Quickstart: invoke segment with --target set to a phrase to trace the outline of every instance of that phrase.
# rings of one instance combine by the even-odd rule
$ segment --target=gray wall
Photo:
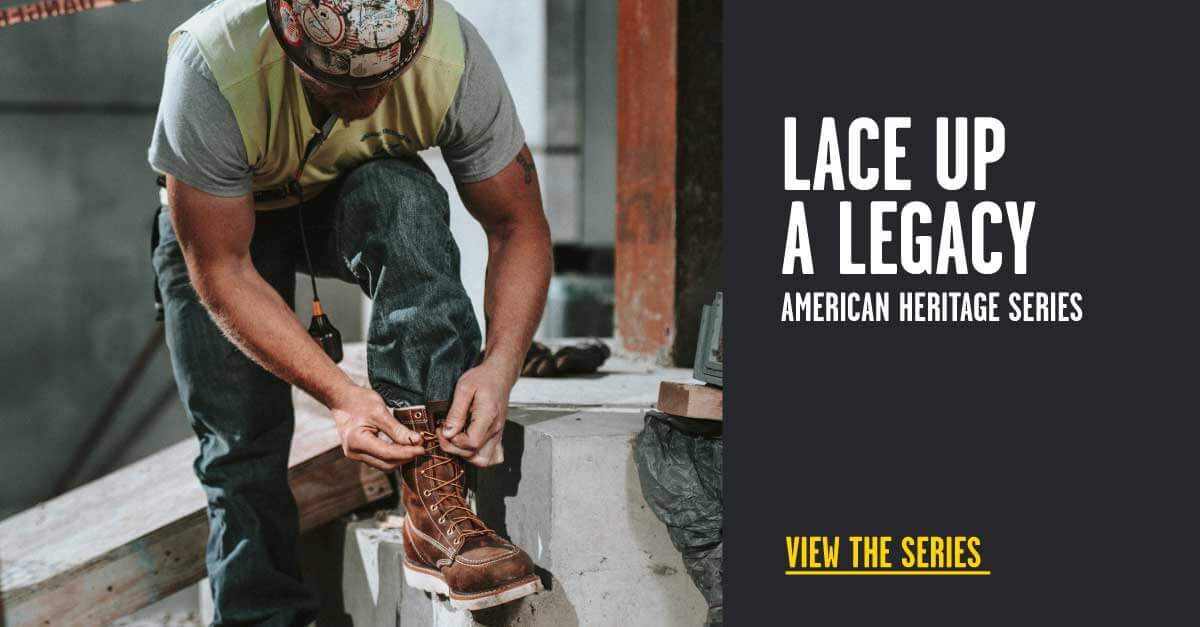
[[[162,349],[106,439],[88,444],[95,456],[83,469],[71,455],[154,324],[148,251],[148,224],[157,200],[145,154],[160,93],[168,31],[206,4],[208,0],[158,0],[10,27],[0,32],[0,173],[0,301],[4,304],[5,334],[0,355],[0,516],[51,497],[55,480],[71,469],[82,480],[110,467],[118,467],[192,435],[186,419],[173,393],[162,416],[143,428],[137,428],[138,414],[171,383],[170,365]],[[349,287],[323,294],[339,327],[351,340],[360,336],[357,289]],[[0,0],[0,7],[18,3]]]
[[[583,213],[581,243],[589,246],[612,247],[615,240],[617,93],[617,0],[591,0],[585,3],[579,0],[584,11],[583,52],[580,66],[583,97],[581,105],[583,121],[582,156],[582,209]]]
[[[179,0],[121,7],[7,28],[0,40],[0,172],[0,292],[6,305],[7,338],[0,347],[0,477],[0,509],[15,510],[49,497],[56,479],[77,465],[71,454],[153,324],[147,229],[157,200],[145,154],[160,90],[167,32],[203,4],[200,0]],[[100,459],[117,447],[124,458],[150,452],[191,432],[174,400],[164,418],[144,433],[128,433],[128,419],[171,379],[164,353],[154,361],[123,422],[107,441],[93,443]]]
[[[616,52],[617,0],[547,0],[546,131],[545,154],[539,163],[546,200],[546,208],[555,243],[611,248],[614,242],[615,224],[616,154]]]

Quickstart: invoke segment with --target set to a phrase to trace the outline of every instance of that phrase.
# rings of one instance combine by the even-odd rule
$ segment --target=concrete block
[[[399,625],[399,609],[402,596],[405,591],[399,566],[402,553],[401,539],[398,533],[382,529],[372,520],[343,523],[344,543],[341,590],[343,610],[351,619],[355,625]]]
[[[704,623],[705,603],[691,582],[663,526],[644,504],[633,460],[632,443],[642,425],[641,412],[513,409],[504,436],[506,464],[477,472],[473,480],[477,511],[492,527],[528,551],[537,565],[547,591],[511,604],[474,613],[455,611],[444,601],[404,585],[401,567],[403,552],[399,532],[379,529],[373,521],[347,524],[343,592],[345,611],[356,624],[465,626],[522,624],[553,626],[698,625]]]
[[[487,522],[508,535],[531,554],[537,564],[553,577],[551,593],[557,605],[569,606],[581,625],[694,625],[703,623],[704,606],[665,530],[644,503],[634,464],[632,445],[644,422],[640,411],[599,410],[587,411],[512,409],[505,435],[506,464],[477,474],[477,509]],[[529,603],[536,609],[542,601],[539,596]]]

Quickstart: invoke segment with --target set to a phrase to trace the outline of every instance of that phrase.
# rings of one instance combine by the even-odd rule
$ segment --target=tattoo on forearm
[[[524,154],[517,154],[516,159],[517,163],[524,169],[524,183],[529,184],[533,183],[535,172],[535,166],[531,159],[526,158]]]

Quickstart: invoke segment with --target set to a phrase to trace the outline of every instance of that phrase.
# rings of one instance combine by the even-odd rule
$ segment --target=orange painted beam
[[[620,0],[618,8],[618,69],[617,190],[615,260],[616,335],[625,352],[669,363],[675,330],[676,268],[676,193],[678,0]]]

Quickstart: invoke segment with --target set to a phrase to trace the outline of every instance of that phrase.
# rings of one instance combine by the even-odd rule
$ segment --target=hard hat
[[[267,0],[269,21],[280,44],[291,61],[306,73],[323,82],[343,87],[364,88],[376,86],[401,74],[415,59],[428,34],[432,21],[432,0]]]

